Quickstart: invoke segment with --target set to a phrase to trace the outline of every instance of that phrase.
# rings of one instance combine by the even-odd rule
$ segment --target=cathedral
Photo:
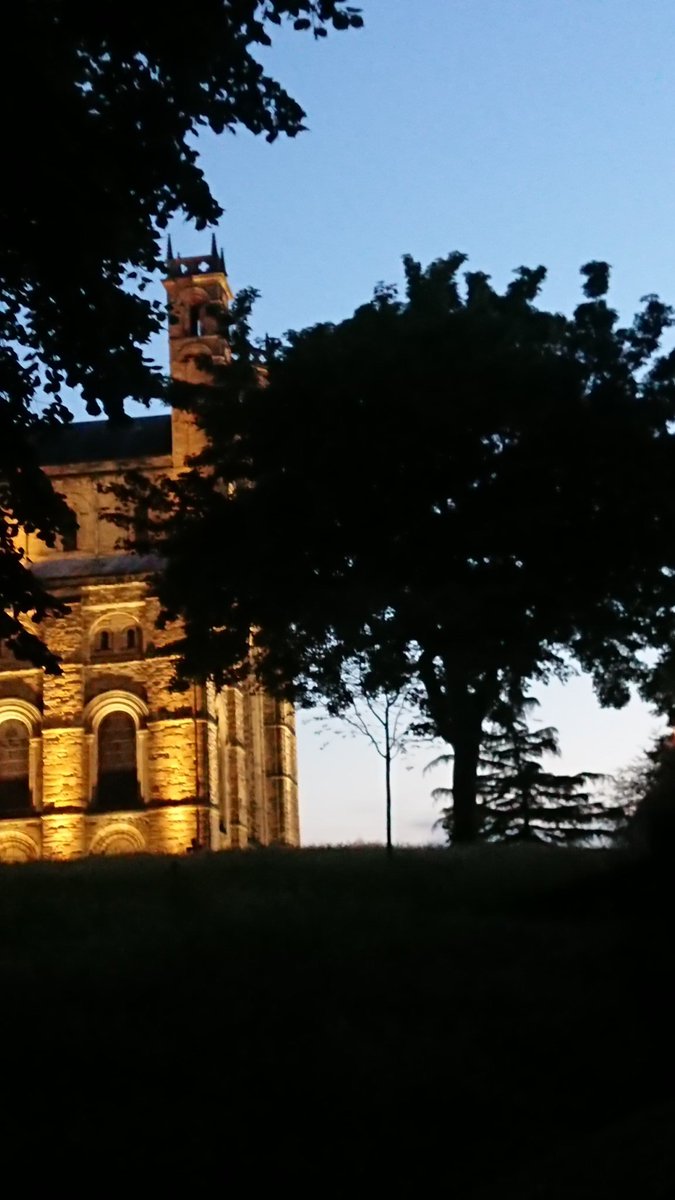
[[[178,473],[200,447],[202,434],[189,415],[175,409],[165,415],[139,417],[113,428],[106,422],[77,422],[66,427],[43,451],[43,467],[76,516],[77,531],[54,550],[25,534],[22,545],[37,577],[69,608],[67,615],[44,622],[38,632],[61,659],[62,674],[55,676],[17,660],[0,645],[0,860],[73,859],[84,855],[148,852],[177,854],[278,843],[299,844],[295,731],[292,707],[251,685],[218,689],[196,684],[186,692],[172,692],[173,661],[168,649],[178,631],[157,629],[156,558],[119,548],[120,529],[104,517],[116,504],[105,487],[129,470],[140,470],[156,478]],[[169,329],[171,375],[175,380],[205,383],[210,379],[209,363],[226,362],[229,348],[220,331],[219,313],[233,299],[222,258],[213,242],[210,255],[193,258],[169,257],[165,282],[171,314]]]

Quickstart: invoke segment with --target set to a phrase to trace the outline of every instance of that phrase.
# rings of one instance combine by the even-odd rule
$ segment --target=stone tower
[[[126,470],[139,469],[156,478],[177,473],[200,447],[201,434],[188,414],[175,410],[169,414],[136,418],[115,429],[104,422],[75,422],[44,450],[44,468],[77,517],[77,535],[53,551],[31,534],[22,543],[36,573],[70,608],[67,616],[44,623],[39,631],[61,658],[63,674],[54,677],[16,659],[0,645],[0,859],[73,858],[92,853],[154,852],[183,853],[199,848],[222,849],[299,841],[294,715],[291,706],[249,686],[221,690],[196,684],[187,694],[170,691],[174,663],[168,649],[178,630],[157,628],[156,576],[162,564],[151,555],[140,556],[119,548],[119,529],[104,517],[116,504],[104,488]],[[209,364],[226,361],[228,352],[219,317],[233,296],[215,239],[207,257],[182,258],[169,253],[166,286],[172,314],[169,330],[171,373],[179,381],[209,383]]]
[[[164,282],[168,297],[170,314],[169,335],[170,369],[172,378],[178,382],[208,385],[214,367],[228,362],[229,347],[221,331],[221,315],[233,298],[226,272],[222,253],[218,253],[214,235],[210,255],[202,257],[174,257],[169,239],[168,248],[167,277]],[[174,409],[172,415],[172,438],[174,458],[184,463],[185,459],[202,448],[201,435],[190,415]]]

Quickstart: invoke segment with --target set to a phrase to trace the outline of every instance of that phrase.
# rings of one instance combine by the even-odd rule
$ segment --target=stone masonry
[[[101,423],[84,422],[72,424],[45,454],[45,469],[77,517],[77,539],[53,551],[33,536],[23,538],[23,549],[46,585],[70,607],[66,616],[43,623],[39,631],[62,661],[62,674],[55,677],[15,660],[6,647],[0,647],[0,860],[69,859],[91,854],[150,852],[181,854],[203,848],[222,849],[277,843],[296,845],[299,841],[295,732],[293,707],[250,686],[221,690],[197,685],[185,692],[170,691],[174,663],[168,649],[177,629],[157,629],[158,603],[153,585],[158,561],[119,549],[120,529],[102,517],[114,503],[104,487],[130,468],[158,476],[179,472],[200,446],[201,435],[189,415],[174,409],[171,414],[133,419],[118,432]],[[188,259],[169,257],[166,287],[172,312],[169,334],[172,376],[188,382],[208,382],[209,363],[227,360],[228,346],[218,331],[217,312],[233,298],[222,261],[214,246],[208,257]]]

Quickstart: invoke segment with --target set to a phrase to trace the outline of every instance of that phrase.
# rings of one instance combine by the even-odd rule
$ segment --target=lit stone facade
[[[180,470],[199,446],[200,435],[188,416],[175,410],[168,416],[137,418],[116,431],[101,423],[75,423],[45,455],[45,469],[78,518],[77,547],[52,551],[31,536],[24,545],[38,575],[69,607],[69,614],[41,625],[40,633],[62,659],[62,674],[55,677],[16,661],[6,648],[0,651],[0,859],[11,861],[131,852],[186,853],[199,848],[222,849],[277,843],[299,844],[295,731],[292,707],[252,687],[217,689],[199,685],[184,693],[169,690],[174,664],[167,649],[177,630],[157,628],[158,604],[153,583],[157,561],[118,550],[119,528],[102,518],[115,502],[102,488],[131,467],[160,477]],[[170,328],[171,370],[175,378],[193,382],[208,379],[208,361],[226,359],[228,347],[218,331],[218,311],[232,299],[223,263],[215,250],[204,259],[170,259],[166,286],[174,315]]]

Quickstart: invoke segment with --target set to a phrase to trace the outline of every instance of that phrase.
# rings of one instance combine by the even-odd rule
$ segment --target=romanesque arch
[[[92,808],[102,811],[131,810],[143,804],[147,797],[147,765],[146,726],[148,711],[146,703],[133,693],[121,690],[112,690],[96,696],[85,708],[84,721],[88,739],[89,755],[89,802]]]
[[[20,863],[38,860],[39,855],[38,847],[33,839],[26,834],[15,830],[4,832],[0,825],[0,862],[7,863]]]
[[[0,700],[0,815],[27,815],[39,805],[38,787],[39,769],[41,717],[37,707],[24,700],[13,698]]]
[[[136,827],[125,823],[115,823],[97,833],[93,839],[90,848],[90,853],[96,855],[111,856],[140,853],[147,849],[142,833]]]

